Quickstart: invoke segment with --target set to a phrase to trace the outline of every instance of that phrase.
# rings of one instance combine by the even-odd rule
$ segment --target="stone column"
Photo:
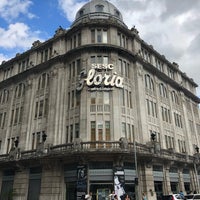
[[[191,168],[190,173],[191,181],[190,179],[191,183],[191,188],[192,192],[196,191],[197,193],[199,190],[198,186],[199,188],[199,183],[197,181],[197,167],[195,163],[194,164],[194,165],[192,169]]]
[[[64,173],[61,166],[58,162],[52,160],[42,161],[43,163],[43,170],[42,174],[41,185],[40,200],[63,200],[64,198]]]
[[[179,183],[179,190],[183,192],[185,194],[186,193],[185,190],[183,176],[183,169],[181,168],[178,169]]]
[[[14,178],[13,191],[14,191],[13,196],[13,200],[25,200],[27,199],[29,178],[29,174],[28,170],[22,169],[23,170],[19,169],[21,170],[16,171]]]
[[[163,194],[168,195],[166,194],[171,194],[172,193],[171,189],[170,178],[169,173],[170,165],[166,164],[164,166],[163,174],[164,178],[163,183]]]
[[[143,191],[144,192],[145,192],[147,196],[147,199],[150,200],[155,200],[156,198],[156,194],[154,190],[154,185],[153,170],[151,161],[149,162],[145,162],[145,163],[141,165],[140,175],[140,179],[138,180],[140,180],[139,185],[141,185],[140,189],[141,193],[139,196],[140,196],[140,200],[141,199]]]

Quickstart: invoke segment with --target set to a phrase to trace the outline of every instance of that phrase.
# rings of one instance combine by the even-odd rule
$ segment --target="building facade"
[[[68,30],[59,27],[52,38],[44,42],[35,41],[29,50],[5,62],[0,65],[0,186],[1,190],[0,199],[5,200],[12,198],[16,200],[74,200],[91,191],[95,200],[107,200],[110,193],[114,190],[119,196],[127,193],[137,199],[141,197],[142,191],[146,193],[149,200],[159,199],[163,194],[177,193],[182,190],[185,194],[191,191],[199,192],[199,173],[200,117],[198,104],[200,100],[196,95],[196,83],[179,69],[178,64],[170,62],[150,45],[143,41],[134,27],[130,29],[124,24],[121,13],[116,7],[106,0],[92,0],[86,4],[78,11],[74,22]]]

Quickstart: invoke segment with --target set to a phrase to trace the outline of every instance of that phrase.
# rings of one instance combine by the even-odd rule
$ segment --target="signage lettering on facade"
[[[114,69],[114,65],[112,64],[97,64],[93,63],[90,70],[89,70],[86,78],[79,81],[79,85],[77,88],[77,90],[81,90],[83,87],[85,82],[86,84],[86,85],[92,88],[100,88],[98,87],[113,88],[111,87],[123,88],[123,77],[118,76],[116,72],[112,73],[107,73]]]

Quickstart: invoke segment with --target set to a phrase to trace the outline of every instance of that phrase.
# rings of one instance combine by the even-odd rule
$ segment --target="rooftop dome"
[[[123,25],[124,26],[126,26],[123,21],[122,15],[121,14],[119,10],[112,4],[106,0],[91,0],[91,1],[87,3],[80,9],[79,10],[76,15],[75,21],[73,25],[73,26],[79,24],[84,18],[88,17],[91,19],[107,19],[111,17],[112,17],[117,20],[117,22]]]

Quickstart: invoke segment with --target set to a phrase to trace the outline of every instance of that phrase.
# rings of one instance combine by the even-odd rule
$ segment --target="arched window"
[[[120,16],[120,12],[117,10],[115,10],[115,14],[118,18]]]
[[[38,85],[38,90],[44,89],[48,87],[49,85],[49,75],[47,73],[43,73],[39,78]]]
[[[6,89],[5,89],[1,92],[0,97],[0,103],[3,104],[7,102],[9,97],[9,91]]]
[[[154,91],[154,84],[153,80],[149,74],[145,74],[145,87],[150,90]]]
[[[162,83],[160,83],[159,86],[160,95],[165,98],[167,98],[168,97],[167,92],[167,90],[164,84]]]
[[[172,91],[171,94],[171,98],[173,103],[178,104],[179,104],[179,101],[177,93],[174,91]]]
[[[82,16],[83,16],[84,12],[84,9],[82,9],[79,11],[79,15]]]
[[[95,6],[96,12],[103,12],[104,6],[102,5],[97,5]]]
[[[24,96],[25,92],[25,84],[24,83],[20,83],[15,89],[15,98],[19,98],[23,96]]]

